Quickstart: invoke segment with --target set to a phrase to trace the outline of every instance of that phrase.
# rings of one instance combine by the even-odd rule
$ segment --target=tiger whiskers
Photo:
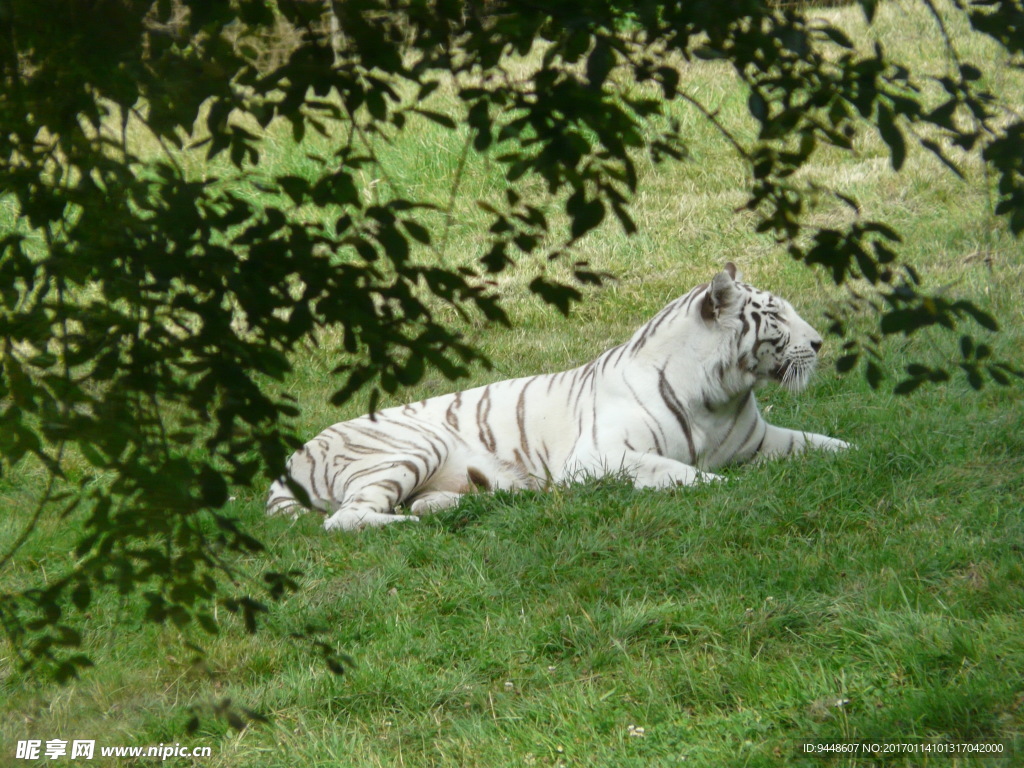
[[[797,392],[803,391],[809,383],[815,368],[814,359],[795,358],[785,360],[781,366],[779,382],[780,386],[790,391]]]

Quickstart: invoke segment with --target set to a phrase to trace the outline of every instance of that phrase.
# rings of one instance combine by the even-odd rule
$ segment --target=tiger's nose
[[[810,345],[815,354],[819,353],[820,350],[823,344],[822,340],[818,339],[819,340],[814,340],[810,342]]]

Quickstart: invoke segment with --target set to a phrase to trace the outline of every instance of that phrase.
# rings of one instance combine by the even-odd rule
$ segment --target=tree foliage
[[[946,34],[951,70],[937,80],[945,98],[929,105],[920,78],[878,48],[861,53],[838,28],[810,19],[798,5],[745,0],[617,3],[424,0],[231,0],[0,0],[0,185],[18,220],[0,236],[0,470],[8,480],[33,456],[52,478],[22,534],[0,554],[3,570],[46,515],[77,516],[84,531],[67,572],[0,596],[0,621],[25,668],[42,663],[63,679],[86,663],[76,619],[103,589],[139,599],[149,620],[217,632],[214,605],[241,616],[253,632],[269,601],[295,587],[294,574],[266,573],[261,584],[235,578],[232,553],[259,552],[263,545],[223,510],[231,485],[248,485],[279,471],[296,442],[288,427],[298,410],[281,385],[294,350],[324,327],[341,328],[350,359],[339,371],[338,403],[365,387],[391,390],[418,381],[429,366],[454,379],[483,358],[431,310],[441,301],[464,316],[508,322],[488,278],[529,254],[566,258],[574,243],[611,216],[629,233],[640,156],[659,162],[687,157],[687,141],[665,106],[681,100],[702,113],[750,166],[748,209],[795,259],[826,269],[837,283],[860,279],[874,288],[880,321],[877,335],[850,341],[839,366],[849,370],[863,357],[870,382],[881,378],[870,352],[883,336],[972,321],[993,329],[996,321],[974,305],[925,295],[915,269],[899,260],[899,235],[884,222],[863,219],[855,200],[834,189],[853,214],[848,226],[820,229],[804,222],[810,199],[824,193],[797,173],[825,146],[848,150],[859,132],[878,132],[897,171],[916,142],[958,174],[957,156],[971,152],[987,163],[996,180],[995,212],[1017,236],[1024,230],[1024,121],[1006,113],[986,87],[980,65],[962,60]],[[475,268],[448,269],[435,258],[445,235],[434,203],[411,196],[370,194],[359,171],[378,167],[374,144],[400,135],[420,118],[469,135],[465,151],[488,152],[511,185],[501,206],[487,206],[489,241]],[[726,129],[685,81],[686,62],[721,59],[745,85],[755,138],[747,142]],[[284,120],[298,142],[311,130],[336,139],[334,152],[311,158],[317,169],[311,179],[263,168],[262,129]],[[1021,61],[1021,0],[956,0],[955,11]],[[962,366],[974,385],[986,375],[1004,384],[1015,372],[965,335]],[[539,273],[530,287],[563,312],[580,293]],[[948,377],[948,372],[916,365],[898,391]],[[203,176],[191,172],[182,158],[199,146],[211,163]],[[550,223],[541,202],[565,206],[567,231]],[[526,76],[505,67],[510,57],[531,55],[537,64]],[[311,641],[335,669],[342,668],[327,643]],[[91,470],[68,475],[71,454]],[[455,94],[439,108],[435,93],[443,85]],[[294,216],[299,205],[317,208],[317,216]],[[869,20],[878,0],[859,0]],[[580,263],[578,280],[600,280]],[[540,201],[519,190],[541,188]]]

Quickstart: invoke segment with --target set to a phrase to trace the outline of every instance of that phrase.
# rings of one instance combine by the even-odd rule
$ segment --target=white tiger
[[[578,478],[626,472],[638,488],[663,487],[717,478],[709,470],[758,456],[786,456],[812,447],[835,451],[849,446],[840,439],[768,425],[758,410],[753,389],[770,379],[795,392],[805,388],[813,371],[823,339],[785,300],[740,282],[731,262],[714,279],[670,303],[627,341],[580,367],[567,371],[502,381],[385,410],[329,427],[289,458],[287,473],[306,492],[312,505],[327,513],[326,529],[354,529],[419,518],[415,515],[453,505],[468,490],[537,488]],[[270,488],[267,513],[295,511],[298,500],[282,477]],[[395,514],[398,504],[413,514]]]

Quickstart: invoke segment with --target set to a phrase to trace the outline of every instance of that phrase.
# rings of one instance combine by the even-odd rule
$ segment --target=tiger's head
[[[735,266],[730,262],[709,284],[701,306],[701,318],[710,326],[715,326],[729,338],[735,372],[745,379],[753,378],[753,383],[771,380],[796,393],[806,387],[815,369],[823,340],[816,330],[800,317],[790,303],[779,297],[741,282]]]

